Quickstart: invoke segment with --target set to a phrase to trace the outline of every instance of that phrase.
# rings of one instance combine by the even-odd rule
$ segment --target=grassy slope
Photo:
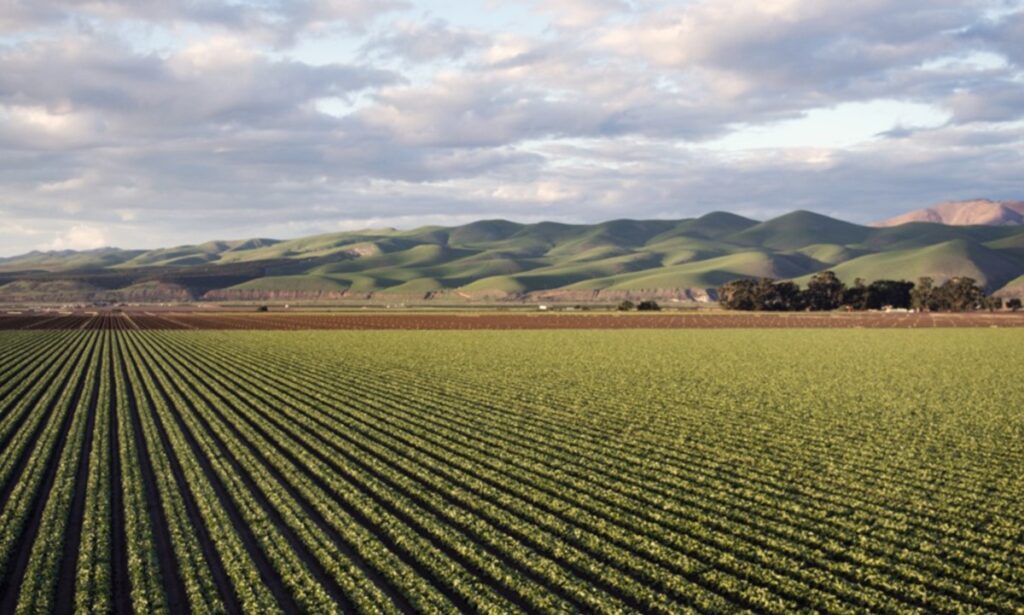
[[[581,289],[635,290],[667,288],[703,288],[714,287],[730,280],[742,277],[763,277],[788,278],[803,274],[813,268],[811,259],[801,256],[774,254],[762,251],[747,251],[715,258],[678,265],[588,280],[573,284],[570,288]]]
[[[795,251],[801,254],[805,255],[818,261],[824,265],[835,265],[856,258],[865,254],[865,251],[854,249],[838,244],[812,244]]]
[[[721,211],[687,220],[616,220],[588,226],[557,223],[520,224],[502,220],[484,220],[458,227],[425,227],[404,231],[386,229],[333,233],[285,241],[266,239],[223,241],[141,252],[108,249],[78,253],[36,253],[13,259],[0,259],[0,271],[33,268],[55,271],[104,266],[126,275],[143,267],[162,267],[159,279],[188,285],[175,272],[218,270],[220,265],[246,268],[242,277],[222,286],[229,289],[304,292],[332,291],[420,293],[444,289],[513,293],[561,288],[627,290],[671,288],[711,288],[738,277],[770,277],[803,280],[813,272],[832,267],[844,280],[932,276],[940,279],[954,275],[969,275],[996,289],[1024,273],[1024,227],[954,227],[922,222],[881,229],[859,226],[806,211],[797,211],[762,223]]]
[[[77,252],[71,251],[34,252],[14,257],[0,258],[0,271],[23,271],[28,270],[51,271],[71,271],[85,269],[96,269],[116,266],[139,255],[142,251],[121,250],[114,248],[103,248],[101,249]]]
[[[832,267],[841,279],[849,281],[859,277],[869,281],[881,278],[915,280],[920,277],[929,276],[941,281],[954,276],[969,276],[988,286],[990,290],[997,289],[1021,273],[1020,263],[997,251],[963,239],[957,239],[926,247],[892,251],[862,256]]]
[[[1011,280],[999,289],[997,292],[998,296],[1024,298],[1024,274]]]
[[[871,229],[806,211],[795,211],[727,236],[723,238],[734,243],[778,250],[795,250],[812,244],[825,243],[848,245],[859,243],[868,238],[872,233]]]
[[[320,292],[345,291],[350,287],[350,283],[328,276],[307,274],[292,276],[269,276],[252,280],[232,287],[233,290],[248,291],[279,292]]]

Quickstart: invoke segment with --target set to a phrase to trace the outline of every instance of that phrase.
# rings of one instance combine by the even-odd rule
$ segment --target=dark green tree
[[[853,286],[846,288],[843,294],[842,305],[846,306],[854,310],[863,310],[868,309],[868,289],[863,278],[855,278]]]
[[[807,307],[812,310],[819,311],[825,311],[837,309],[842,303],[845,286],[838,278],[833,271],[825,271],[813,275],[804,294]]]
[[[937,290],[935,287],[933,278],[925,276],[920,278],[911,293],[911,308],[918,311],[934,311],[939,309]]]
[[[877,280],[868,286],[866,292],[866,308],[875,310],[889,307],[906,309],[911,307],[911,296],[915,285],[909,281]]]
[[[954,277],[943,283],[937,290],[939,309],[960,312],[974,310],[981,308],[985,296],[983,290],[979,287],[974,279],[969,277]]]
[[[778,311],[797,311],[805,309],[804,296],[799,286],[792,282],[785,281],[776,283],[774,285],[775,298]]]
[[[646,300],[640,302],[637,306],[637,311],[660,311],[661,308],[657,302],[653,300]]]
[[[753,309],[756,311],[774,311],[777,309],[778,301],[777,293],[774,280],[770,278],[764,277],[758,280],[753,290]]]
[[[1002,298],[987,296],[982,299],[982,304],[984,308],[991,312],[997,311],[1003,309],[1003,302]]]
[[[755,309],[755,299],[758,285],[758,281],[751,279],[737,279],[729,282],[718,288],[719,304],[728,309],[749,311]]]
[[[1019,298],[1010,298],[1006,303],[1006,307],[1014,312],[1019,311],[1022,307],[1022,300]]]

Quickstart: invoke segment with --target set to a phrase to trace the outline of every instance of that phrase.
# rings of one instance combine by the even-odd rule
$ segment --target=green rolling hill
[[[865,255],[836,265],[832,270],[843,280],[862,278],[869,282],[880,277],[913,280],[925,275],[940,280],[954,276],[971,277],[990,289],[998,289],[1021,274],[1021,262],[1001,252],[964,239],[957,239],[920,248],[904,249]]]
[[[288,240],[260,238],[205,243],[152,250],[121,250],[114,248],[86,251],[36,252],[0,260],[0,302],[241,300],[444,299],[454,300],[544,298],[552,300],[611,299],[622,297],[708,297],[708,291],[736,277],[770,277],[804,282],[815,272],[832,268],[843,280],[910,279],[928,275],[940,281],[953,276],[973,276],[993,292],[1020,293],[1024,287],[1024,226],[951,226],[923,221],[878,228],[857,225],[812,212],[798,211],[762,222],[720,211],[685,220],[616,220],[590,225],[549,222],[524,224],[502,220],[484,220],[456,227],[431,226],[408,230],[378,229],[327,234]]]
[[[795,250],[812,244],[823,243],[845,245],[858,244],[864,241],[870,236],[872,229],[853,224],[808,211],[796,211],[725,236],[729,240],[738,244],[778,250]]]

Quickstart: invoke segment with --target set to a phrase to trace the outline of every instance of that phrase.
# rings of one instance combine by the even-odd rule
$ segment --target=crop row
[[[744,506],[742,501],[724,499],[720,496],[721,484],[715,491],[702,493],[696,492],[694,498],[683,507],[668,501],[661,501],[658,506],[660,517],[666,511],[678,510],[681,514],[673,524],[655,523],[650,527],[659,544],[679,544],[677,533],[688,525],[693,527],[691,531],[694,538],[701,539],[701,532],[709,527],[714,528],[719,532],[733,534],[732,541],[738,538],[742,542],[722,545],[727,549],[746,543],[760,555],[775,550],[796,558],[796,561],[781,559],[781,573],[789,577],[792,569],[802,567],[830,568],[841,572],[847,586],[837,585],[835,580],[829,580],[827,575],[820,581],[809,581],[811,586],[832,583],[833,589],[844,600],[858,602],[876,609],[898,595],[904,595],[908,599],[913,596],[907,592],[907,587],[892,583],[887,575],[874,574],[875,580],[870,578],[872,569],[884,571],[885,560],[879,556],[886,554],[873,548],[858,562],[856,552],[843,557],[845,551],[852,550],[850,544],[835,543],[835,550],[831,553],[822,550],[822,545],[816,544],[818,530],[801,532],[799,526],[795,529],[767,517],[761,522],[770,526],[769,537],[775,538],[774,543],[765,541],[757,535],[764,532],[764,525],[750,529],[750,513],[757,514],[749,505]],[[635,493],[624,492],[633,500],[631,505],[625,500],[610,500],[601,495],[601,487],[614,490],[624,475],[598,476],[590,487],[576,488],[577,501],[605,500],[608,504],[602,508],[599,503],[594,506],[603,520],[614,519],[617,512],[629,511],[629,519],[619,522],[624,525],[635,524],[639,518],[651,517],[645,507],[645,501]],[[479,473],[479,465],[489,463],[487,455],[494,456],[510,446],[507,442],[494,441],[490,447],[482,447],[479,455],[473,456],[474,439],[478,441],[484,436],[477,425],[475,431],[462,433],[463,442],[458,442],[458,434],[447,433],[439,440],[439,444],[449,443],[448,449],[443,452],[441,468],[449,471],[460,455],[468,454],[473,458],[466,462]],[[519,466],[520,474],[495,475],[492,485],[538,485],[544,482],[536,477],[538,468],[551,463],[550,434],[546,434],[548,449],[541,454],[532,453],[537,463],[531,467],[525,467],[521,462],[532,454],[527,451],[517,451],[510,459]],[[443,399],[423,400],[423,389],[430,385],[421,384],[416,390],[421,399],[401,401],[394,411],[398,417],[407,416],[418,406],[425,405],[431,408],[431,414],[435,414],[445,403]],[[553,468],[560,476],[561,482],[552,483],[552,488],[533,501],[540,505],[568,489],[573,489],[573,485],[564,481],[566,471],[581,475],[566,463]],[[395,395],[387,392],[366,390],[364,385],[361,394],[356,396],[360,403],[371,403],[364,400],[384,400],[395,399]],[[940,576],[938,580],[933,579],[927,580],[932,586],[940,589],[934,597],[924,594],[929,601],[939,604],[943,602],[943,583]],[[400,423],[389,423],[383,428],[382,437],[392,439],[404,429]],[[437,429],[448,429],[459,420],[456,414],[436,418]],[[861,591],[859,595],[850,589],[855,586],[850,580],[860,584],[875,585],[875,593]],[[315,382],[301,388],[323,392],[331,387],[327,382]],[[416,464],[423,465],[424,454],[429,454],[429,450],[420,449],[414,452]],[[377,407],[373,414],[373,422],[379,424],[386,413]],[[1019,597],[1019,593],[1012,585],[1004,584],[1003,588],[1012,596]],[[465,476],[455,476],[450,482],[464,483],[470,480]],[[971,591],[957,586],[946,587],[948,592]],[[805,590],[792,595],[800,595],[804,599],[815,593]],[[245,385],[258,387],[261,380],[255,380]],[[267,382],[272,377],[263,373],[259,378]],[[737,522],[730,527],[722,523],[731,519]],[[717,509],[714,505],[716,499],[723,502],[723,506]],[[287,387],[274,383],[274,389],[280,391]],[[706,511],[707,516],[702,518],[693,512]],[[763,567],[771,561],[762,559],[757,563]],[[728,569],[728,565],[715,565],[718,570]],[[661,560],[662,565],[671,561],[671,556]],[[564,505],[573,505],[572,498],[567,498]],[[238,364],[232,361],[221,361],[221,364]],[[337,405],[327,401],[319,406]],[[309,374],[308,363],[302,373]],[[712,535],[709,542],[716,542],[716,536]],[[600,465],[600,460],[594,458],[594,465]],[[805,551],[796,550],[802,543]],[[680,525],[688,517],[689,524]],[[710,475],[707,480],[714,480],[716,476]],[[908,581],[913,582],[917,580],[915,575]],[[811,579],[823,576],[816,573]],[[267,391],[266,395],[273,395],[273,391]],[[524,476],[523,472],[529,472],[531,476]],[[896,554],[907,549],[901,547]],[[951,573],[948,567],[942,572]],[[961,571],[969,574],[969,568]],[[832,565],[831,559],[838,560]],[[681,494],[677,488],[676,495]],[[827,528],[833,531],[838,528]]]
[[[1024,506],[1021,502],[1024,419],[1010,408],[1024,393],[1008,364],[992,359],[1021,341],[1015,332],[914,332],[933,347],[959,349],[911,364],[909,352],[888,347],[895,334],[809,334],[802,332],[280,332],[161,332],[138,330],[123,316],[106,315],[81,331],[0,332],[0,612],[337,612],[341,613],[552,612],[1017,612],[1024,608]]]

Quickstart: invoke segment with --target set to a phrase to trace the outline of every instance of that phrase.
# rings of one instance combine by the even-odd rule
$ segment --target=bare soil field
[[[475,330],[599,329],[692,329],[759,328],[891,328],[1024,327],[1024,313],[994,313],[984,312],[961,314],[939,313],[741,313],[737,312],[632,314],[608,313],[418,313],[273,313],[227,312],[201,313],[192,311],[170,312],[99,312],[0,314],[0,330],[385,330]]]

